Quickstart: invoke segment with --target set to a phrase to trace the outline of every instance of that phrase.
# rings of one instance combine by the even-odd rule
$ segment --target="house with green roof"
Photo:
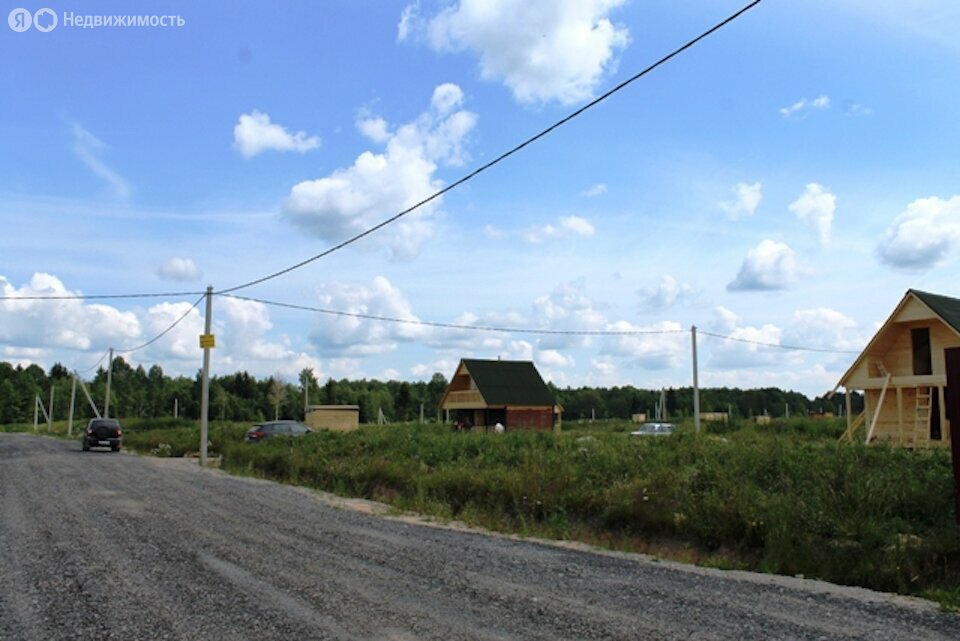
[[[946,411],[946,371],[944,349],[960,347],[960,299],[910,289],[889,317],[836,385],[847,390],[847,430],[844,436],[851,440],[861,425],[866,426],[866,443],[882,442],[909,447],[942,447],[950,445],[950,431]],[[865,409],[857,418],[851,415],[851,394],[855,390],[864,394]]]
[[[542,378],[532,362],[525,361],[462,359],[459,364],[441,401],[441,409],[445,410],[453,423],[468,429],[477,428],[491,428],[500,423],[507,431],[524,429],[542,431],[559,430],[562,409],[557,405],[553,394]]]

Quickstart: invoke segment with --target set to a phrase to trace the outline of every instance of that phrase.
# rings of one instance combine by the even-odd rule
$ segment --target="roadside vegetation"
[[[276,439],[253,445],[242,442],[247,423],[213,422],[210,431],[210,450],[226,470],[383,502],[397,509],[523,535],[572,540],[718,567],[797,575],[887,591],[924,595],[954,609],[960,607],[960,533],[953,516],[953,483],[949,451],[918,451],[837,443],[843,421],[794,418],[760,426],[744,422],[709,426],[699,435],[684,423],[672,437],[630,437],[628,420],[566,423],[563,433],[509,432],[505,434],[455,433],[441,425],[412,423],[364,427],[353,433],[318,432],[296,440]],[[126,420],[124,446],[153,456],[185,456],[197,451],[200,434],[195,422],[169,419]],[[57,422],[53,431],[63,433],[65,425]]]

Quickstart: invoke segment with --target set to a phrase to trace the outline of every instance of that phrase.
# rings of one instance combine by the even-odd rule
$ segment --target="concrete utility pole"
[[[112,365],[114,357],[114,350],[111,346],[109,349],[107,372],[106,394],[103,418],[109,418],[110,414],[109,412],[110,408],[110,398],[112,375]]]
[[[693,401],[694,421],[695,431],[699,433],[700,429],[700,403],[698,377],[697,344],[696,325],[691,326],[692,354],[693,384]]]
[[[33,428],[36,432],[38,428],[39,414],[39,410],[40,400],[39,395],[35,395],[35,402],[34,413]]]
[[[206,291],[205,324],[204,336],[201,337],[201,346],[203,350],[203,360],[201,390],[200,445],[200,465],[205,466],[207,462],[208,423],[209,401],[209,382],[210,350],[214,345],[213,338],[211,333],[212,325],[212,300],[213,286],[208,286]]]
[[[309,401],[309,390],[310,380],[309,378],[305,381],[304,388],[304,419],[305,421],[308,413]]]
[[[75,371],[76,380],[78,380],[82,391],[83,391],[94,413],[97,418],[101,418],[101,415],[91,396],[82,380],[79,377]]]
[[[48,421],[48,433],[52,431],[52,421],[54,410],[54,394],[55,386],[51,383],[50,393],[49,412],[47,417]]]
[[[68,428],[67,432],[68,436],[72,435],[73,418],[74,416],[77,381],[76,373],[74,373],[72,380],[71,396],[70,401],[70,406],[68,418]]]

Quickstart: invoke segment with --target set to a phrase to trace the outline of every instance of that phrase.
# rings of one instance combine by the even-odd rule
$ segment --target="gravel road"
[[[81,452],[78,443],[26,435],[0,433],[0,640],[181,640],[368,639],[372,640],[617,639],[785,639],[960,640],[960,615],[943,614],[927,602],[798,579],[698,569],[632,555],[603,553],[430,526],[333,507],[318,493],[204,469],[183,460],[152,459],[125,453]]]

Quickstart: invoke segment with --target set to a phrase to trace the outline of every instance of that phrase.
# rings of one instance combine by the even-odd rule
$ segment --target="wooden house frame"
[[[522,361],[462,359],[459,364],[441,401],[440,407],[447,412],[451,420],[468,428],[488,429],[499,423],[507,430],[527,429],[541,431],[559,430],[562,410],[532,362]]]
[[[908,447],[949,447],[950,431],[946,411],[945,389],[946,385],[945,348],[960,347],[960,299],[910,289],[890,316],[836,385],[846,389],[847,432],[843,435],[850,440],[862,424],[866,426],[866,443],[883,442]],[[860,390],[864,395],[864,412],[855,418],[851,414],[851,391]]]

